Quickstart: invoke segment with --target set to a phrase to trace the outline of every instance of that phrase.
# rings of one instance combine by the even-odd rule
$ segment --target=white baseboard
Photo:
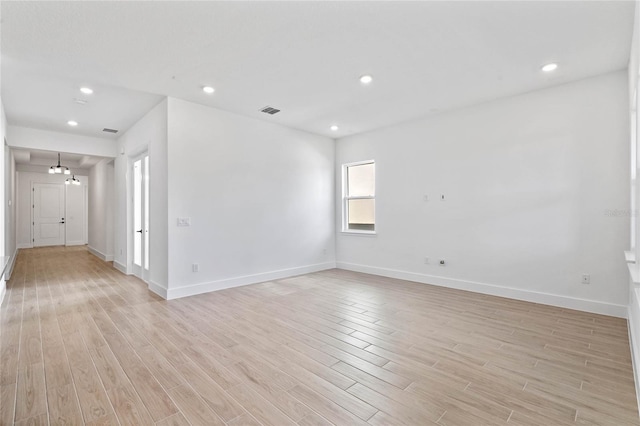
[[[4,279],[0,279],[0,308],[2,304],[4,297],[6,293],[6,283]]]
[[[115,256],[111,255],[104,254],[98,250],[90,246],[88,246],[88,248],[89,252],[104,261],[113,261],[114,257]]]
[[[449,278],[391,269],[341,262],[337,262],[337,267],[342,269],[400,279],[485,294],[548,305],[606,315],[623,318],[627,318],[627,306],[551,294],[470,281]]]
[[[148,286],[149,290],[157,294],[161,297],[165,299],[167,299],[167,289],[164,287],[152,281],[149,281]]]
[[[129,275],[127,271],[127,270],[126,266],[114,260],[113,263],[114,268],[115,268],[121,272],[126,275]]]
[[[65,243],[65,246],[74,246],[85,245],[85,242],[83,241],[69,241]]]
[[[8,281],[11,277],[12,272],[14,267],[18,252],[19,248],[16,248],[7,266],[6,266],[4,275],[4,279]]]
[[[33,243],[21,243],[17,244],[17,249],[24,249],[33,248]]]
[[[335,262],[329,262],[325,263],[317,264],[293,268],[274,271],[214,281],[175,288],[171,288],[167,289],[166,299],[170,300],[224,289],[236,287],[279,279],[335,268],[336,266]]]
[[[640,411],[640,334],[639,336],[640,330],[638,328],[640,324],[640,294],[637,293],[640,289],[636,289],[632,282],[630,290],[628,313],[628,330],[634,376],[635,380],[636,394],[638,406]]]

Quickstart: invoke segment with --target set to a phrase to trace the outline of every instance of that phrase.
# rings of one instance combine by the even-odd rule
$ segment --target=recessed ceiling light
[[[209,86],[204,86],[202,89],[205,93],[210,94],[214,93],[215,89],[213,87]]]
[[[545,72],[550,72],[555,70],[558,68],[558,64],[556,63],[550,63],[545,65],[540,69]]]
[[[83,93],[89,95],[93,93],[93,90],[91,88],[85,87],[81,87],[80,90]]]
[[[70,126],[74,127],[78,125],[78,122],[77,122],[73,120],[70,120],[66,123]]]
[[[364,75],[360,77],[360,82],[364,84],[368,84],[372,82],[373,79],[371,75]]]
[[[333,125],[329,128],[333,131],[338,131],[339,129],[340,128],[336,125]]]

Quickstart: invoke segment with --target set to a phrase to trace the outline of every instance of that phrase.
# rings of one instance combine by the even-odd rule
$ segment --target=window
[[[347,232],[368,233],[375,233],[375,165],[374,161],[361,162],[348,164],[343,165],[343,231]]]

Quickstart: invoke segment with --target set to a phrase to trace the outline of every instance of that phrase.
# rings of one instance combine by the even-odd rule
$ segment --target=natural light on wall
[[[344,166],[343,171],[345,176],[344,201],[344,231],[358,231],[371,232],[375,231],[375,165],[373,161],[368,162],[348,164]]]

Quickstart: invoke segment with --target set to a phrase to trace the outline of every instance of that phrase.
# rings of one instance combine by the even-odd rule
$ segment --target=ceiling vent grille
[[[107,128],[103,128],[103,132],[111,133],[115,133],[114,134],[118,132],[118,130]]]
[[[262,107],[261,112],[273,115],[281,111],[280,109],[275,108],[268,106],[267,106],[263,108]]]

